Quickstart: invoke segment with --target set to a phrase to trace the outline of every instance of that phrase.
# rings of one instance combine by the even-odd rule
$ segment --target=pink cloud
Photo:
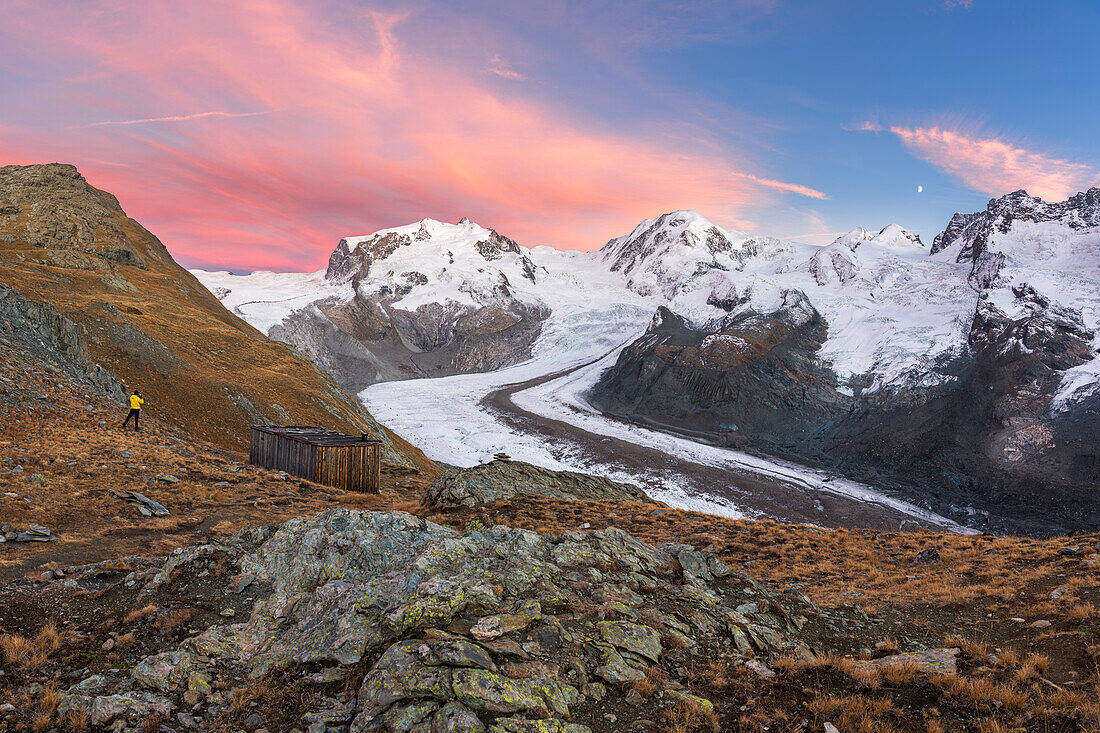
[[[679,208],[698,208],[720,224],[751,229],[747,208],[769,203],[778,191],[825,198],[813,189],[740,173],[749,166],[728,150],[716,155],[714,146],[628,129],[602,129],[525,96],[503,96],[475,69],[465,71],[401,40],[402,16],[342,8],[340,18],[323,19],[291,0],[251,0],[237,4],[206,0],[167,4],[101,0],[84,4],[79,14],[53,4],[26,2],[0,31],[0,65],[18,66],[28,38],[48,49],[57,83],[39,87],[27,107],[41,108],[40,119],[4,130],[5,162],[67,161],[77,164],[94,185],[116,192],[128,213],[147,225],[185,263],[204,266],[286,269],[321,268],[338,237],[410,222],[426,216],[454,221],[465,215],[527,244],[589,249],[632,228],[641,219]],[[22,42],[4,47],[5,34]]]
[[[1082,163],[1062,159],[1026,149],[1003,139],[973,136],[939,127],[907,127],[893,126],[889,130],[897,135],[909,150],[950,174],[972,189],[994,196],[1021,189],[1047,200],[1061,200],[1100,181],[1100,176],[1094,168]]]
[[[781,191],[795,193],[807,197],[824,200],[830,198],[827,194],[803,185],[784,182],[772,179],[761,178],[751,174],[743,173],[734,173],[733,175],[753,182],[761,186]]]

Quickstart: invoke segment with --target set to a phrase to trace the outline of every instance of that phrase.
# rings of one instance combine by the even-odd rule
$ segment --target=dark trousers
[[[130,410],[124,422],[122,427],[125,428],[129,422],[132,417],[134,421],[135,431],[139,431],[139,424],[140,409],[130,409]]]

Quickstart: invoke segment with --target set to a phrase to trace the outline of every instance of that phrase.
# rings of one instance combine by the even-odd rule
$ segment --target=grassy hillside
[[[316,424],[351,433],[368,432],[386,439],[386,461],[432,471],[434,467],[419,451],[383,430],[360,405],[304,356],[266,337],[224,308],[193,276],[175,262],[159,239],[125,214],[115,197],[91,186],[72,165],[52,164],[0,167],[0,280],[31,300],[52,304],[61,314],[82,326],[92,359],[113,372],[124,386],[142,390],[148,414],[219,446],[240,449],[248,444],[248,426],[253,423]]]

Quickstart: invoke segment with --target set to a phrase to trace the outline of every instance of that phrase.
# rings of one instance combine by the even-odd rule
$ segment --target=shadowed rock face
[[[1095,397],[1053,414],[1050,405],[1064,369],[1088,359],[1090,335],[1073,314],[1042,308],[1026,319],[1012,320],[985,301],[979,304],[969,341],[972,351],[943,368],[956,379],[938,387],[849,396],[837,392],[827,366],[815,358],[817,320],[796,328],[782,313],[744,316],[715,333],[693,331],[674,315],[660,312],[649,332],[625,350],[592,391],[592,402],[609,413],[677,429],[727,445],[757,448],[825,466],[899,493],[924,506],[984,528],[1043,533],[1095,526],[1100,517],[1095,491],[1100,482],[1100,398]]]
[[[813,444],[814,433],[823,425],[848,411],[851,400],[835,390],[835,376],[815,357],[828,326],[800,292],[790,291],[781,309],[769,314],[752,313],[731,317],[716,331],[693,329],[682,319],[664,308],[659,310],[647,333],[622,352],[614,367],[605,374],[592,393],[595,403],[607,412],[701,434],[730,445],[753,445],[775,451],[798,452]]]
[[[585,474],[568,471],[554,471],[518,461],[495,460],[488,463],[441,475],[429,487],[421,501],[424,506],[442,508],[463,506],[471,507],[524,495],[555,498],[565,500],[612,500],[653,502],[646,494],[635,486]]]
[[[609,727],[605,704],[620,704],[631,688],[623,684],[644,679],[655,664],[674,669],[658,679],[654,695],[711,703],[691,696],[688,667],[694,659],[722,658],[757,665],[784,654],[807,660],[814,652],[800,637],[807,624],[830,633],[834,625],[805,596],[793,590],[780,593],[688,544],[649,545],[618,529],[545,535],[499,526],[460,533],[402,512],[374,513],[335,509],[273,527],[247,530],[225,541],[183,549],[132,577],[150,596],[176,587],[188,606],[226,603],[223,594],[253,602],[244,622],[215,625],[136,663],[128,675],[109,673],[82,679],[62,693],[60,710],[88,709],[97,725],[137,719],[152,712],[217,705],[229,681],[279,668],[323,683],[340,680],[358,694],[338,699],[316,694],[301,720],[368,730],[556,731],[629,730],[629,718]],[[95,583],[96,566],[71,576],[71,584]],[[222,730],[212,708],[203,730]],[[203,591],[191,579],[210,576]]]
[[[477,308],[435,303],[420,306],[414,311],[401,310],[400,303],[387,298],[367,298],[358,293],[346,302],[317,302],[293,314],[271,330],[270,335],[306,354],[329,373],[347,392],[356,393],[377,382],[423,377],[433,377],[489,371],[518,363],[531,356],[531,348],[548,313],[545,309],[512,300]]]

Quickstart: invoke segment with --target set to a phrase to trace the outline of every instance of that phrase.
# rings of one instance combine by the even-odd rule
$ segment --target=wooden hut
[[[255,425],[251,427],[250,463],[270,469],[278,470],[319,483],[350,491],[376,493],[380,491],[380,467],[381,441],[372,439],[366,434],[356,437],[318,427],[306,426],[271,426]]]

